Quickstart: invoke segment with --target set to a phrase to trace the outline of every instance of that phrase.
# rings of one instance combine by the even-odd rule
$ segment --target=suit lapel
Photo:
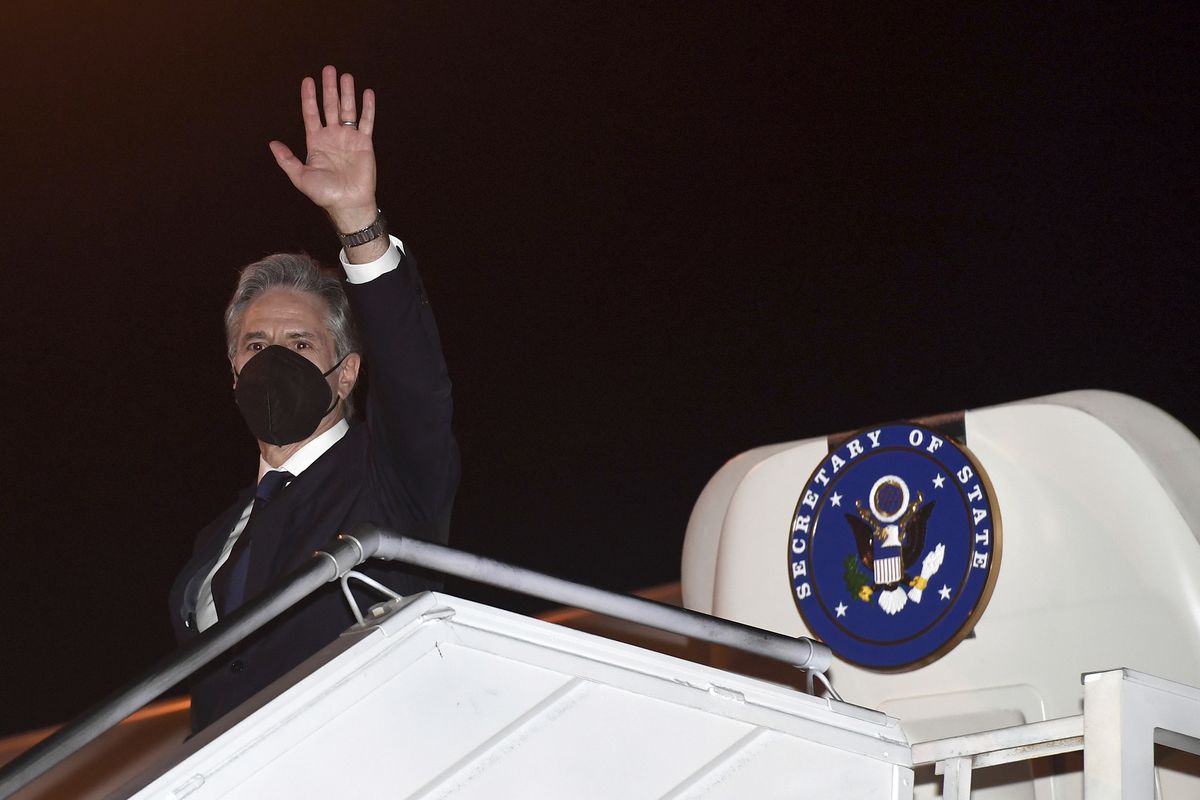
[[[172,605],[180,614],[184,622],[196,609],[201,584],[212,569],[231,531],[253,495],[253,485],[242,490],[235,502],[198,534],[193,555],[180,574],[181,580],[176,583]],[[187,576],[186,582],[182,576]]]

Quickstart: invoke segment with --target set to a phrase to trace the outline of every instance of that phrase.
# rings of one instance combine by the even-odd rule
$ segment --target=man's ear
[[[361,364],[361,357],[359,353],[353,352],[346,356],[338,371],[337,376],[336,390],[340,399],[345,400],[352,392],[356,384]]]
[[[235,363],[233,358],[229,358],[232,377],[232,387],[236,390],[238,375]]]

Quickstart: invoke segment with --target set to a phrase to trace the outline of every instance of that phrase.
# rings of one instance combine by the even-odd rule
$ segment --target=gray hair
[[[335,361],[340,360],[350,353],[361,351],[348,300],[341,283],[331,272],[324,270],[315,259],[303,253],[293,254],[282,253],[268,256],[243,268],[237,286],[225,312],[225,322],[228,356],[233,361],[238,347],[237,340],[244,314],[249,305],[272,289],[287,289],[313,294],[325,300],[327,309],[325,325],[335,344]],[[350,405],[347,401],[346,412],[350,417]]]

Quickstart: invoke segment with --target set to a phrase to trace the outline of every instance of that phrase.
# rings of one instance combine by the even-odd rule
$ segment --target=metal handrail
[[[828,646],[805,637],[792,637],[639,597],[617,593],[562,579],[433,543],[398,535],[369,524],[362,524],[342,540],[368,536],[365,546],[374,546],[377,558],[402,562],[555,602],[744,651],[813,671],[824,672],[830,665],[832,656]]]
[[[598,589],[405,536],[366,522],[341,535],[329,549],[316,552],[310,561],[158,663],[125,686],[13,760],[0,768],[0,798],[7,798],[245,638],[326,583],[336,581],[370,558],[398,561],[630,621],[779,660],[813,672],[823,672],[832,661],[828,647],[805,637],[794,638],[649,600]]]

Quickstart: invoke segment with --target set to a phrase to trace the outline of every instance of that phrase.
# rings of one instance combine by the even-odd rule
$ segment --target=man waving
[[[451,390],[436,325],[413,261],[400,240],[389,236],[385,219],[377,204],[374,148],[375,97],[370,88],[363,93],[360,115],[352,76],[328,66],[323,69],[320,104],[314,80],[307,78],[301,84],[301,111],[307,138],[304,161],[279,141],[269,143],[275,159],[296,188],[326,212],[341,242],[345,286],[305,255],[277,254],[244,267],[224,317],[235,399],[259,448],[257,475],[238,500],[198,535],[193,557],[178,576],[170,595],[172,618],[181,643],[212,626],[304,562],[341,531],[360,521],[370,521],[419,537],[444,542],[460,468],[451,426]],[[338,588],[331,583],[206,667],[192,683],[192,728],[200,730],[331,641],[354,621]],[[390,565],[371,568],[376,578],[404,595],[433,587],[432,582]],[[354,414],[351,399],[364,361],[371,375],[362,411]]]

